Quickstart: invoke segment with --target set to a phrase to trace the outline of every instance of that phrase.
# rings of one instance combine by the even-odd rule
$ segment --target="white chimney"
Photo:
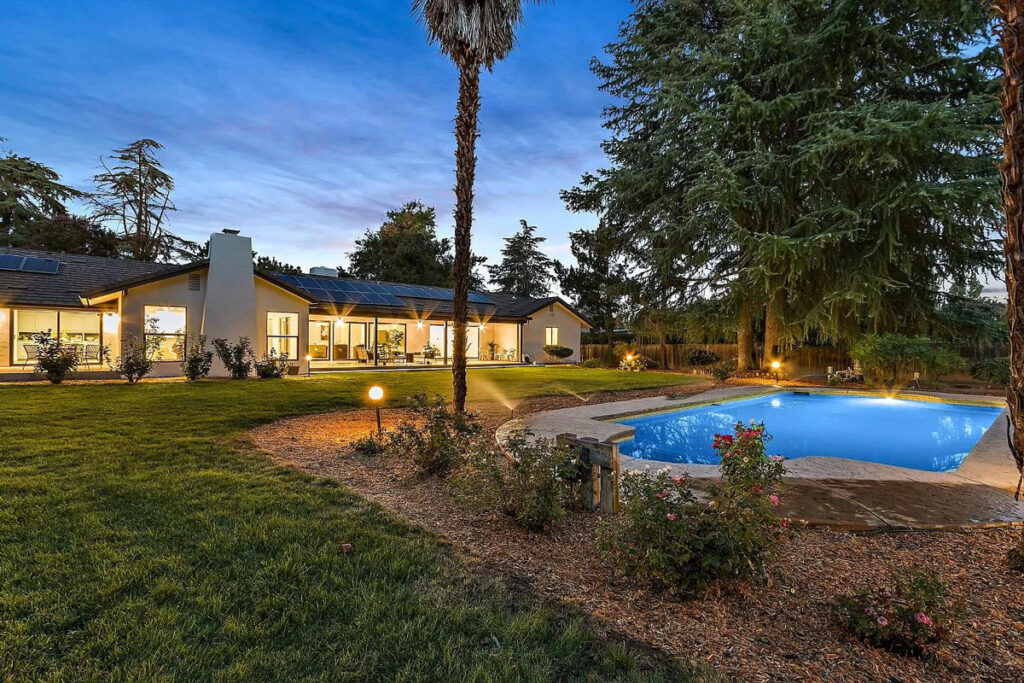
[[[223,338],[232,344],[237,344],[239,337],[248,337],[254,348],[258,348],[254,275],[251,239],[238,234],[238,230],[225,230],[211,235],[209,245],[209,270],[202,329],[210,342],[216,338]],[[224,375],[227,370],[216,359],[213,374]]]

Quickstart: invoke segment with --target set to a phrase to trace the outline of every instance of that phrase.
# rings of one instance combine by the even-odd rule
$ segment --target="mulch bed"
[[[548,598],[567,601],[592,613],[610,634],[622,635],[687,658],[707,661],[729,677],[744,680],[965,680],[1024,681],[1024,576],[1008,569],[1003,556],[1021,532],[1009,529],[963,532],[914,532],[858,533],[820,527],[800,529],[788,538],[766,584],[735,584],[685,600],[674,600],[615,578],[596,551],[596,529],[600,514],[572,513],[562,527],[545,535],[521,531],[505,517],[469,510],[452,502],[442,481],[416,479],[402,463],[391,460],[371,461],[351,454],[350,442],[376,428],[373,411],[361,410],[290,419],[258,428],[251,433],[256,444],[280,461],[315,475],[332,478],[445,539],[485,572],[500,574]],[[882,584],[909,567],[937,570],[966,608],[967,620],[932,662],[885,653],[860,643],[837,628],[831,613],[835,596]],[[524,401],[516,409],[517,415],[580,404],[574,397],[549,397]],[[471,405],[490,432],[508,419],[507,409],[497,404]],[[666,394],[663,390],[608,392],[587,396],[590,403]],[[391,408],[384,412],[385,428],[409,416]]]

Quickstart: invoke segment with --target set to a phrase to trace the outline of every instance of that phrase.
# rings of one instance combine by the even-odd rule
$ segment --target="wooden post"
[[[561,434],[556,439],[559,444],[580,449],[585,462],[591,465],[587,473],[589,475],[582,484],[583,500],[585,507],[589,510],[599,509],[607,513],[617,513],[619,509],[619,453],[617,444],[606,442],[599,442],[591,437],[579,438],[572,434]]]

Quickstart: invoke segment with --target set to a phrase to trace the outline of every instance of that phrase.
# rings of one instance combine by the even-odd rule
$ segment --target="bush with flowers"
[[[716,435],[713,445],[721,457],[721,479],[707,486],[705,496],[694,493],[689,478],[670,475],[668,468],[655,473],[631,472],[624,475],[621,484],[623,517],[620,524],[605,524],[600,546],[621,573],[659,588],[682,592],[701,589],[713,582],[734,578],[743,579],[762,575],[769,557],[781,539],[785,522],[775,514],[779,489],[784,470],[781,457],[766,455],[764,424],[736,425],[734,435]]]
[[[837,602],[837,612],[842,625],[866,643],[896,653],[921,657],[934,655],[938,645],[950,635],[962,617],[962,607],[950,602],[947,596],[947,588],[933,572],[916,572],[896,582],[894,589],[887,594],[868,591],[839,598]]]
[[[580,500],[580,489],[587,466],[576,450],[546,439],[529,440],[525,433],[513,433],[505,442],[505,454],[486,448],[479,448],[471,455],[469,463],[454,477],[453,490],[460,501],[479,508],[498,510],[512,517],[518,525],[530,531],[541,531],[558,524],[564,519],[566,510]]]

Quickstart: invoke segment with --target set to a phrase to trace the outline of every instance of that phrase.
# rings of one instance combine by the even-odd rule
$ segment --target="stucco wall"
[[[581,332],[586,328],[580,320],[560,304],[555,303],[533,314],[529,322],[523,326],[523,352],[538,362],[552,362],[542,350],[545,343],[545,327],[559,327],[559,344],[573,349],[574,354],[563,362],[576,363],[580,361],[580,352]]]
[[[309,314],[309,302],[259,278],[255,279],[255,294],[257,339],[252,340],[252,346],[258,356],[268,353],[267,325],[269,313],[294,313],[298,315],[298,357],[293,364],[298,366],[298,372],[305,372],[307,364],[305,358],[308,352]]]
[[[200,276],[200,291],[190,291],[188,286],[189,274],[184,274],[133,288],[122,298],[121,309],[121,338],[126,337],[130,332],[141,344],[144,328],[144,316],[145,306],[169,306],[186,308],[186,329],[187,343],[191,343],[196,336],[202,334],[202,324],[207,284],[207,272],[203,270],[197,272]],[[158,361],[150,376],[157,377],[168,377],[181,375],[178,360]],[[112,351],[112,355],[118,355]]]
[[[10,365],[11,360],[10,355],[10,327],[12,316],[11,309],[0,307],[0,366],[5,366]]]

